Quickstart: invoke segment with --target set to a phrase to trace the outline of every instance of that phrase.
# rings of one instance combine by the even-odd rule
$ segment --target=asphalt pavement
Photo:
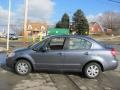
[[[0,66],[2,63],[2,65],[6,64],[6,55],[8,54],[4,53],[0,53]]]

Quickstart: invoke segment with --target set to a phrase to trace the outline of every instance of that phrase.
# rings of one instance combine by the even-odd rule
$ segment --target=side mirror
[[[42,47],[41,50],[42,52],[46,52],[48,50],[47,47]]]

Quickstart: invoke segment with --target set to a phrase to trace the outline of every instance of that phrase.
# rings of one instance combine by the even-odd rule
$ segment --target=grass
[[[120,41],[120,36],[116,36],[108,35],[88,35],[91,37],[97,40],[103,40],[116,41]]]
[[[0,38],[0,42],[6,42],[7,40],[7,38]],[[15,42],[18,41],[16,42],[21,41],[22,41],[22,38],[17,39],[19,40],[10,40],[10,41]]]
[[[22,38],[17,39],[19,40],[10,40],[10,42],[24,42],[24,39]],[[0,38],[0,42],[7,42],[7,38]],[[29,39],[25,41],[27,42],[33,42],[32,38],[28,38]]]
[[[101,34],[97,35],[88,35],[91,37],[97,40],[105,40],[116,41],[120,41],[120,37],[115,37],[117,36],[113,37],[111,36],[113,35],[107,35],[103,34],[99,35]],[[21,37],[17,40],[10,40],[10,42],[24,42],[24,41],[23,37]],[[7,42],[7,39],[5,38],[0,38],[0,42]],[[28,42],[33,42],[33,41],[32,37],[30,37],[25,41]],[[37,41],[39,41],[39,39],[34,40]]]

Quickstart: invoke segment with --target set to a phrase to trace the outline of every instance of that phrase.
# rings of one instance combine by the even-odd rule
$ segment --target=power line
[[[114,1],[117,1],[117,0],[98,0],[98,1],[102,6],[104,5],[105,6],[108,5],[110,7],[120,8],[120,1],[117,2],[114,2]],[[111,11],[111,8],[108,8],[108,11]],[[113,2],[112,1],[113,1]],[[119,3],[118,3],[119,2]]]
[[[112,0],[107,0],[115,3],[120,3],[120,1]]]

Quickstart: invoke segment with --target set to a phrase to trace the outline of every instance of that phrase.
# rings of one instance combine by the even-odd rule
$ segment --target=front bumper
[[[14,57],[7,57],[6,60],[6,65],[11,68],[14,68],[15,62],[13,58]]]

